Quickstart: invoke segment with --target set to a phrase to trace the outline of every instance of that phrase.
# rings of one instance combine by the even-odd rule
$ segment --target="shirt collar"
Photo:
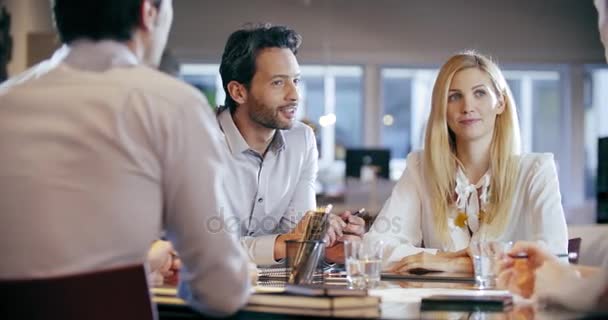
[[[115,67],[131,67],[140,64],[139,60],[131,50],[123,43],[111,40],[92,41],[90,40],[83,39],[72,42],[69,46],[69,51],[64,60],[65,63],[72,67],[83,70],[88,71],[102,72]]]
[[[285,138],[283,132],[283,130],[277,129],[273,138],[270,145],[270,150],[276,153],[277,153],[285,149]]]
[[[220,127],[224,134],[232,155],[238,155],[251,149],[236,126],[232,117],[230,110],[227,108],[223,108],[219,112],[217,116]],[[269,146],[269,150],[277,153],[285,148],[285,139],[282,130],[275,130],[275,134]]]

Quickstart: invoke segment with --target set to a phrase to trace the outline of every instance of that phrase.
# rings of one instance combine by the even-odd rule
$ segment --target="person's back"
[[[10,278],[53,275],[89,271],[103,265],[109,267],[127,262],[141,262],[146,248],[158,237],[161,225],[163,168],[163,156],[167,154],[171,136],[165,134],[175,130],[168,121],[177,117],[186,101],[200,99],[186,86],[144,66],[133,65],[99,72],[83,70],[62,62],[48,73],[34,80],[4,88],[5,92],[0,94],[0,207],[1,216],[0,233],[7,240],[0,243],[0,248],[7,256],[0,271],[0,278]]]
[[[215,215],[232,213],[223,211],[222,164],[226,156],[220,147],[221,136],[213,115],[204,97],[193,88],[141,64],[142,58],[131,46],[136,45],[104,38],[95,40],[68,41],[70,49],[66,56],[60,55],[43,64],[40,72],[32,71],[0,87],[0,248],[5,253],[0,269],[0,279],[29,279],[74,274],[143,262],[149,247],[163,229],[179,251],[184,265],[181,277],[189,287],[185,298],[200,310],[218,315],[233,312],[244,303],[248,294],[247,262],[235,236],[223,230],[214,233],[207,225]],[[151,2],[129,1],[143,6],[142,11],[155,12]],[[172,2],[163,0],[163,7],[156,1],[160,12]],[[79,2],[55,0],[62,5]]]

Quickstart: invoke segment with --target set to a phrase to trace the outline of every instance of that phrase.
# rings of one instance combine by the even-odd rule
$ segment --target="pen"
[[[359,217],[365,214],[366,210],[365,208],[362,208],[357,211],[351,214],[354,216],[359,216]]]
[[[555,256],[559,258],[563,258],[576,259],[578,256],[579,255],[575,252],[572,252],[568,253],[563,253],[555,254]],[[517,259],[525,259],[529,258],[528,254],[523,252],[513,255],[509,255],[510,258]]]

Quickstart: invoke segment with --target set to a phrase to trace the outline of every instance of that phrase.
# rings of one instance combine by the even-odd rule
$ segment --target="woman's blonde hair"
[[[469,51],[453,56],[441,67],[433,89],[431,110],[426,130],[424,152],[424,173],[429,183],[436,228],[445,243],[449,239],[447,226],[449,207],[454,203],[455,177],[457,168],[456,145],[454,133],[449,129],[447,122],[447,108],[448,92],[454,75],[459,71],[470,68],[476,68],[486,73],[491,80],[497,97],[503,98],[505,109],[501,114],[497,115],[490,150],[490,170],[491,174],[490,189],[491,193],[484,222],[489,233],[497,235],[504,229],[510,209],[517,168],[517,156],[520,152],[520,141],[519,128],[515,104],[510,90],[502,73],[496,64],[486,57],[473,51]]]

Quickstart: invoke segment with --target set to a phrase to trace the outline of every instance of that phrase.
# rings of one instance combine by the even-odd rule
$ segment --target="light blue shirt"
[[[217,118],[225,137],[225,145],[231,156],[227,164],[232,178],[225,181],[228,192],[227,205],[228,210],[235,213],[236,221],[228,221],[226,225],[239,230],[242,244],[247,250],[252,260],[259,265],[268,265],[278,263],[274,258],[274,243],[278,235],[290,231],[307,211],[315,209],[316,205],[315,192],[315,184],[318,168],[318,154],[314,133],[310,127],[297,121],[290,130],[277,130],[264,157],[250,148],[233,121],[230,111],[227,108],[218,113]]]

